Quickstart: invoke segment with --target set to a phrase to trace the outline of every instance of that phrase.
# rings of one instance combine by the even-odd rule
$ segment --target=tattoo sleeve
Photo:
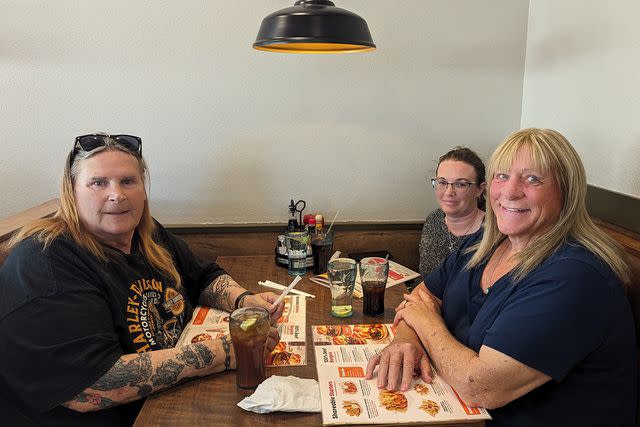
[[[232,298],[232,295],[236,295],[245,290],[228,275],[224,274],[215,279],[201,294],[198,302],[202,305],[222,309],[230,312],[235,309],[234,304],[235,299]]]
[[[90,393],[83,391],[77,395],[74,399],[79,403],[86,403],[94,406],[99,410],[108,408],[115,405],[116,403],[109,399],[104,397],[97,393]],[[71,407],[70,402],[65,402],[62,406]]]
[[[155,351],[139,354],[124,355],[98,380],[93,384],[62,405],[78,412],[86,412],[104,409],[133,401],[193,378],[224,370],[224,358],[217,358],[212,348],[215,341],[211,341],[208,345],[202,342],[181,347]],[[222,347],[221,342],[216,344]]]

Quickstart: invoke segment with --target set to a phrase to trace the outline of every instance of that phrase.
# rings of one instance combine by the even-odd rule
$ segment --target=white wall
[[[522,117],[522,127],[541,126],[558,129],[572,142],[583,159],[591,185],[640,198],[640,31],[638,25],[640,2],[633,0],[600,1],[596,0],[531,0],[530,7]]]
[[[0,217],[8,216],[57,195],[62,165],[76,135],[98,131],[135,134],[144,138],[143,151],[150,165],[152,211],[164,223],[262,223],[286,221],[288,199],[306,199],[310,209],[330,217],[340,208],[342,221],[420,221],[436,203],[425,179],[432,175],[436,158],[455,144],[468,145],[486,157],[503,137],[520,126],[528,0],[499,0],[335,0],[336,4],[364,16],[379,49],[373,53],[342,55],[285,55],[251,50],[261,19],[275,10],[293,5],[294,0],[194,1],[0,0],[0,147]]]

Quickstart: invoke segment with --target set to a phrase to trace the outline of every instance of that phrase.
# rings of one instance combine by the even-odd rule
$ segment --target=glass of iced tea
[[[270,327],[269,313],[266,309],[258,307],[247,307],[235,310],[230,316],[229,322],[230,332],[234,349],[236,361],[236,382],[238,387],[245,389],[251,389],[256,387],[265,379],[264,362],[265,359],[264,350]]]
[[[363,291],[363,315],[370,316],[376,317],[384,315],[384,297],[389,269],[388,259],[376,257],[363,258],[360,262],[360,278]]]

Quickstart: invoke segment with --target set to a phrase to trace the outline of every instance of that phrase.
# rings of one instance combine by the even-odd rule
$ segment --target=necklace
[[[447,235],[449,242],[449,251],[453,251],[460,237],[468,235],[469,232],[477,222],[478,214],[481,211],[478,209],[474,215],[472,219],[471,223],[464,233],[459,236],[455,236],[448,228],[446,216],[445,215],[444,225],[445,231]],[[456,241],[451,237],[454,236]]]
[[[501,262],[508,250],[505,245],[505,249],[502,250],[502,252],[493,267],[488,278],[488,281],[490,284],[485,291],[484,289],[483,292],[486,296],[487,295],[495,283],[493,279],[494,279],[494,274],[497,268],[497,267]]]

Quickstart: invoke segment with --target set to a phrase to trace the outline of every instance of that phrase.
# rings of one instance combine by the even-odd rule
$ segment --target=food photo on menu
[[[374,324],[370,325],[315,325],[311,327],[313,335],[314,349],[320,389],[323,425],[360,424],[467,422],[471,420],[491,420],[489,413],[483,408],[470,407],[461,400],[455,391],[438,376],[435,369],[433,383],[427,384],[418,377],[413,378],[409,391],[394,391],[377,388],[376,379],[366,380],[365,375],[367,362],[371,356],[378,354],[393,338],[395,330],[390,324]]]
[[[277,323],[278,330],[280,334],[280,341],[265,361],[265,366],[279,366],[306,365],[306,298],[299,296],[289,295],[284,298],[285,305],[283,314]],[[229,334],[229,313],[224,311],[209,307],[199,306],[195,308],[191,320],[185,328],[177,345],[200,342],[205,340],[216,339]]]
[[[302,358],[301,354],[305,350],[300,350],[300,346],[293,346],[289,343],[281,341],[276,346],[265,362],[266,366],[298,365],[302,365]]]
[[[376,344],[389,344],[392,339],[392,325],[378,324],[370,324],[366,325],[323,325],[312,327],[313,335],[313,341],[315,345],[353,345]]]

